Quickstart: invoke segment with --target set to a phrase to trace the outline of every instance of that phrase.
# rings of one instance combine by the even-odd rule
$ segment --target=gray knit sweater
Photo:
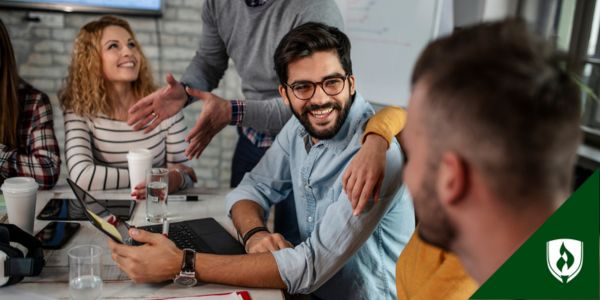
[[[343,29],[343,22],[339,9],[333,0],[271,0],[259,7],[248,7],[243,0],[206,0],[202,12],[203,27],[200,42],[195,56],[185,71],[181,81],[197,89],[210,91],[216,88],[228,65],[228,58],[232,59],[242,80],[242,89],[246,102],[246,111],[242,122],[243,126],[250,127],[271,135],[277,134],[292,114],[280,98],[277,88],[279,83],[274,68],[273,57],[276,47],[283,36],[294,27],[310,21],[320,22]]]

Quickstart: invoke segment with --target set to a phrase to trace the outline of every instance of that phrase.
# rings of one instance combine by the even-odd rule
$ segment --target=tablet
[[[67,181],[73,191],[80,206],[87,220],[93,224],[93,226],[108,236],[114,241],[118,243],[132,245],[138,245],[141,244],[136,242],[129,236],[128,231],[131,226],[119,217],[111,213],[105,207],[102,211],[102,215],[95,213],[92,208],[96,205],[103,206],[96,199],[67,177]]]
[[[80,202],[75,199],[54,198],[49,201],[38,215],[37,220],[65,221],[82,221],[87,220],[81,205]],[[86,205],[95,215],[104,216],[109,214],[113,214],[124,220],[130,220],[136,204],[134,200],[95,200],[93,201],[87,201]]]

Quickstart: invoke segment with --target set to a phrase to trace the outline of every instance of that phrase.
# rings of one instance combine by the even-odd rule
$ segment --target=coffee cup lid
[[[33,190],[37,190],[39,186],[37,182],[33,178],[29,177],[13,177],[5,180],[1,188],[4,193],[9,192],[24,192]]]
[[[146,149],[133,149],[135,150],[130,150],[126,157],[129,159],[145,159],[152,156],[152,152],[150,150]]]

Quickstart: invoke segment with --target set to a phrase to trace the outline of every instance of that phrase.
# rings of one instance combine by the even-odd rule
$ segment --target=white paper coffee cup
[[[133,191],[135,186],[145,180],[146,172],[152,168],[152,151],[145,149],[136,149],[134,150],[130,150],[127,156],[128,162],[130,181],[131,191]]]
[[[6,205],[9,223],[13,224],[17,226],[28,233],[33,234],[33,229],[37,195],[38,185],[34,178],[28,177],[13,177],[5,180],[1,188],[3,193]]]

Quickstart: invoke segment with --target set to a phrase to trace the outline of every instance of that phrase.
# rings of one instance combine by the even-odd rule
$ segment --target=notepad
[[[237,291],[235,292],[221,293],[209,294],[189,296],[180,297],[176,297],[162,298],[162,300],[172,299],[181,300],[251,300],[251,298],[248,291]],[[156,299],[159,300],[161,299]]]

